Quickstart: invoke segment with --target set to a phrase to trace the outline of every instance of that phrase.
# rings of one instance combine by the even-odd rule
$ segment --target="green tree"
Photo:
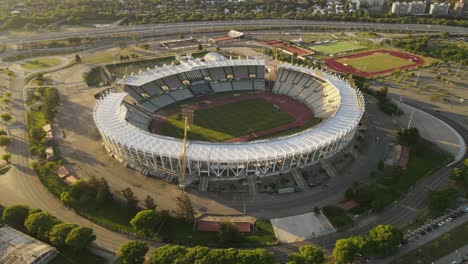
[[[240,236],[238,229],[230,222],[224,222],[220,224],[220,228],[218,232],[218,237],[220,242],[223,243],[231,243],[236,242],[239,240]]]
[[[66,242],[65,241],[68,235],[74,228],[78,227],[78,225],[71,223],[63,223],[53,226],[50,230],[49,235],[49,239],[51,243],[55,246],[59,248],[63,248],[67,246]]]
[[[117,255],[119,262],[119,263],[126,264],[139,264],[144,263],[145,258],[145,254],[146,254],[149,248],[147,244],[147,243],[139,241],[128,241],[120,246],[118,250]]]
[[[11,159],[11,155],[10,153],[6,153],[2,155],[2,159],[6,161],[8,163],[10,163]]]
[[[49,237],[49,232],[51,228],[55,225],[59,223],[58,219],[48,213],[42,212],[37,212],[39,213],[29,214],[25,220],[24,225],[27,231],[32,235],[42,240],[47,241]]]
[[[321,264],[325,262],[325,257],[323,252],[317,248],[310,245],[304,245],[306,246],[301,246],[299,249],[299,253],[289,254],[287,264]]]
[[[145,199],[144,202],[146,208],[149,209],[156,210],[156,205],[152,197],[148,195]]]
[[[377,255],[382,256],[386,256],[394,252],[398,247],[402,240],[402,232],[398,229],[390,225],[378,225],[369,231],[370,238],[372,242],[373,251]]]
[[[202,44],[199,44],[198,47],[198,51],[202,51],[203,49],[203,48]]]
[[[8,136],[2,135],[0,137],[0,146],[6,146],[10,144],[11,143],[11,139]]]
[[[153,264],[169,264],[178,263],[175,261],[179,258],[182,258],[186,253],[187,252],[187,248],[183,246],[177,245],[167,245],[160,247],[156,248],[152,255],[150,259],[150,263]]]
[[[400,144],[407,146],[413,145],[419,142],[420,136],[419,132],[417,128],[410,128],[408,129],[402,129],[399,131],[398,132],[397,137]]]
[[[12,117],[10,113],[4,113],[0,115],[0,117],[1,117],[3,121],[7,123],[8,122],[12,119]]]
[[[143,210],[137,213],[134,218],[130,220],[130,223],[135,230],[144,234],[145,235],[150,235],[155,233],[156,229],[160,223],[161,219],[155,210],[154,210],[148,209],[150,210]]]
[[[70,248],[76,252],[79,251],[83,250],[85,248],[92,242],[96,239],[95,235],[93,235],[93,231],[91,228],[83,227],[76,227],[70,231],[65,240],[65,242]]]
[[[333,251],[333,255],[335,258],[337,264],[341,264],[352,263],[356,261],[359,256],[359,250],[355,243],[352,240],[348,239],[340,239],[336,241],[335,246]]]
[[[186,194],[181,194],[178,198],[177,196],[176,205],[176,215],[179,217],[184,218],[188,221],[193,221],[194,219],[195,213],[190,200]]]
[[[96,187],[96,194],[95,198],[97,203],[102,205],[111,200],[112,200],[112,195],[110,191],[110,189],[107,182],[104,178],[102,178],[98,180],[95,189]]]
[[[128,211],[131,213],[135,212],[136,211],[136,207],[139,201],[136,197],[131,189],[127,187],[120,192],[122,196],[126,199],[126,203]]]
[[[51,122],[53,118],[54,114],[54,110],[58,103],[59,99],[58,92],[56,88],[54,88],[50,87],[45,90],[44,101],[43,105],[42,106],[42,111],[49,122]]]
[[[4,209],[2,217],[2,220],[6,223],[14,227],[22,227],[24,224],[24,222],[27,217],[29,213],[30,209],[27,205],[17,204],[18,205],[14,205],[8,206]]]

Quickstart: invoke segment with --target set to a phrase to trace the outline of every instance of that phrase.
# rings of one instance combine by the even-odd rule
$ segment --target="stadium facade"
[[[223,60],[204,62],[198,60],[171,66],[157,67],[126,78],[124,92],[110,92],[103,95],[97,102],[94,109],[94,119],[108,152],[121,162],[148,175],[162,176],[181,174],[181,158],[182,140],[151,133],[147,131],[153,114],[164,107],[179,101],[206,94],[230,91],[265,90],[265,64],[263,60],[252,59],[230,60]],[[195,178],[203,177],[230,178],[244,177],[250,175],[260,176],[272,175],[311,165],[342,150],[352,140],[365,108],[362,93],[350,86],[346,80],[320,70],[288,64],[278,65],[277,79],[271,92],[289,96],[303,102],[311,108],[316,116],[323,120],[319,125],[295,134],[275,139],[236,143],[216,143],[196,141],[188,141],[186,153],[186,175]]]

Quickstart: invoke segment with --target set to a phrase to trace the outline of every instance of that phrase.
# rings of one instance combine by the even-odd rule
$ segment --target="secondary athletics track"
[[[290,97],[283,95],[274,94],[270,92],[251,92],[247,93],[241,93],[236,96],[236,93],[231,93],[224,97],[219,94],[213,94],[201,97],[199,97],[197,102],[184,104],[183,102],[176,107],[160,111],[155,115],[150,127],[150,131],[153,133],[158,133],[166,121],[167,118],[173,115],[180,113],[182,108],[188,106],[192,109],[197,110],[206,109],[228,104],[244,100],[256,98],[261,98],[270,102],[276,106],[281,110],[288,113],[295,118],[294,122],[266,130],[231,139],[225,142],[242,142],[249,141],[302,126],[313,116],[312,110],[304,104]]]
[[[326,66],[333,70],[346,73],[350,73],[364,77],[373,77],[378,75],[392,72],[398,69],[404,69],[413,68],[419,65],[423,65],[425,63],[424,59],[416,55],[411,54],[397,51],[387,50],[373,50],[371,51],[363,52],[350,55],[333,58],[326,59],[325,62]],[[362,71],[353,67],[350,65],[346,65],[337,61],[344,58],[352,59],[353,58],[358,58],[368,56],[375,53],[385,53],[390,55],[396,57],[407,60],[410,60],[414,63],[404,66],[391,68],[379,71],[371,72]]]

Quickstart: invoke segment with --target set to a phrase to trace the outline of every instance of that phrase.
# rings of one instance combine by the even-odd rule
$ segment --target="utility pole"
[[[420,75],[421,69],[420,67],[417,75],[416,83],[418,83]]]
[[[408,123],[407,129],[409,129],[413,118],[414,112],[413,110]]]
[[[461,67],[461,65],[463,58],[461,58],[456,72],[455,76],[458,76],[459,71]]]
[[[401,94],[400,97],[399,103],[397,107],[397,109],[395,115],[398,115],[400,107],[402,102],[402,98],[403,98]]]

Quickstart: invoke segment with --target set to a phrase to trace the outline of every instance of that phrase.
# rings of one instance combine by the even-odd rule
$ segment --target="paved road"
[[[370,229],[379,224],[389,224],[399,227],[403,227],[415,219],[422,210],[426,207],[428,202],[427,195],[429,190],[436,189],[441,186],[445,185],[448,181],[451,174],[451,170],[456,167],[460,167],[463,163],[463,159],[468,158],[468,153],[465,152],[464,158],[458,162],[449,167],[445,166],[435,171],[430,175],[421,180],[407,193],[403,199],[387,208],[380,214],[361,221],[353,228],[344,232],[337,233],[289,245],[283,245],[279,247],[272,247],[272,249],[280,258],[284,256],[283,252],[288,252],[285,248],[292,250],[302,245],[310,243],[318,244],[326,249],[332,249],[336,240],[342,238],[357,235],[362,235],[367,234]],[[463,127],[449,118],[437,112],[419,105],[417,101],[405,101],[407,104],[433,115],[442,120],[451,126],[464,138],[465,142],[468,142],[468,131]]]
[[[108,28],[87,29],[85,30],[60,32],[42,32],[39,34],[28,36],[3,36],[3,44],[9,44],[30,43],[39,41],[64,39],[72,37],[103,37],[108,36],[141,34],[141,36],[175,35],[183,33],[204,32],[209,32],[230,29],[234,28],[239,29],[279,28],[287,30],[294,28],[325,29],[329,30],[334,29],[339,29],[348,31],[355,30],[401,31],[410,32],[448,32],[453,34],[468,35],[468,28],[439,25],[411,24],[390,24],[374,23],[339,21],[288,20],[239,20],[235,21],[221,21],[170,23],[164,24],[135,25],[131,25]]]
[[[78,215],[72,210],[65,206],[43,186],[36,174],[30,167],[30,162],[33,161],[29,151],[29,147],[26,116],[26,111],[24,103],[23,90],[25,78],[21,76],[14,79],[11,86],[12,96],[12,114],[15,121],[8,128],[12,141],[8,148],[12,156],[11,161],[14,166],[7,174],[0,176],[0,184],[2,191],[0,194],[0,200],[1,204],[6,205],[18,203],[24,203],[51,213],[63,221],[75,223],[93,228],[97,238],[95,244],[100,248],[110,251],[115,251],[119,245],[132,238],[132,237],[113,232],[94,223]],[[157,246],[157,243],[149,243],[153,246]]]

